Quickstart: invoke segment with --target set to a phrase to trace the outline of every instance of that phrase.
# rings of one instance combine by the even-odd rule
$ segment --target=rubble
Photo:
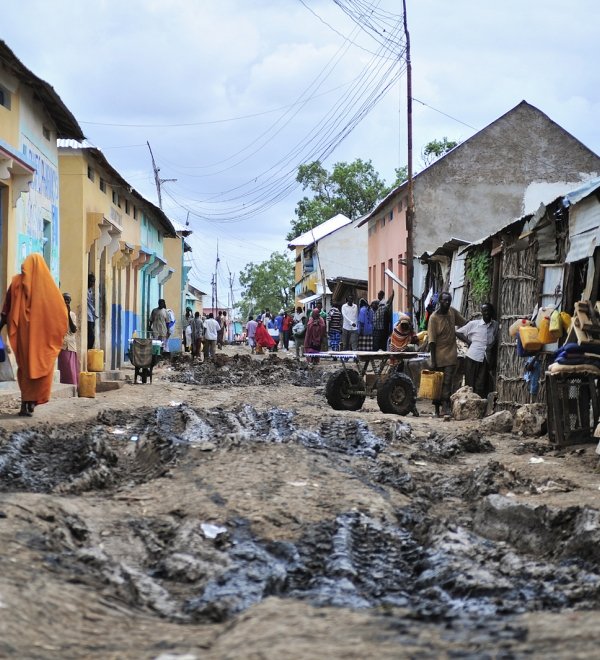
[[[526,404],[519,407],[516,412],[514,418],[513,432],[521,434],[525,436],[539,436],[546,432],[546,405],[536,403],[534,404]]]
[[[464,386],[459,389],[451,396],[452,412],[452,417],[456,420],[480,419],[484,414],[487,404],[487,400],[481,398],[473,392],[472,388],[468,386]]]

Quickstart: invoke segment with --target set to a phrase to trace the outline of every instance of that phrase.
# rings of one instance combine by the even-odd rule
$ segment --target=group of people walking
[[[380,291],[377,300],[369,305],[363,298],[356,306],[353,295],[347,295],[344,305],[334,304],[329,312],[325,312],[320,300],[308,313],[299,305],[293,313],[281,309],[277,316],[272,316],[268,308],[256,316],[249,316],[246,328],[246,337],[252,353],[268,351],[275,352],[281,348],[285,352],[289,351],[290,340],[294,342],[296,358],[306,354],[308,361],[317,362],[319,358],[310,358],[311,354],[327,351],[352,350],[386,350],[391,332],[392,304],[393,294],[386,302],[384,292]]]
[[[215,357],[217,349],[222,349],[223,347],[227,330],[227,313],[224,311],[219,311],[216,319],[212,311],[203,317],[197,310],[194,314],[189,306],[186,310],[185,321],[185,327],[183,336],[185,350],[190,352],[193,358],[197,358],[210,359]]]

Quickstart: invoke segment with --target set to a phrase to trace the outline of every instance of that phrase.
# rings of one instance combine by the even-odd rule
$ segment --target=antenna
[[[178,179],[161,179],[159,176],[160,168],[157,167],[149,142],[147,140],[147,145],[149,149],[151,157],[153,170],[157,192],[159,207],[162,211],[162,205],[161,186],[166,182],[176,182]],[[189,211],[188,213],[188,220],[189,218]]]

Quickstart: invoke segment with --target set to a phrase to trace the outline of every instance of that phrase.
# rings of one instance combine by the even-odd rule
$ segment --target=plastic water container
[[[95,398],[96,394],[96,372],[81,372],[79,376],[79,397],[90,398]]]
[[[439,371],[423,370],[421,374],[418,396],[421,398],[433,400],[439,400],[441,396],[443,380],[443,373]]]
[[[100,372],[104,370],[104,353],[102,349],[89,349],[87,352],[87,365],[88,371],[93,372]]]
[[[539,351],[542,347],[542,342],[540,341],[538,328],[534,326],[523,326],[519,328],[519,337],[524,351],[531,352]]]

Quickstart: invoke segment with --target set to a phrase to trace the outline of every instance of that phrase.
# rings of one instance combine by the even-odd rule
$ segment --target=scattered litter
[[[221,526],[215,525],[208,523],[202,523],[200,525],[205,537],[210,539],[214,539],[219,535],[227,532],[227,528]]]
[[[295,482],[291,481],[293,482],[288,482],[289,485],[296,487],[303,487],[308,485],[308,482],[304,481],[299,481]]]
[[[530,458],[529,463],[532,464],[536,464],[543,463],[545,462],[544,458],[536,456],[534,456]]]
[[[427,464],[425,461],[419,460],[415,460],[414,463],[415,465],[420,466],[427,466]]]
[[[125,434],[125,430],[117,428],[112,431],[113,434],[117,435],[121,435]]]
[[[181,403],[183,402],[171,401],[170,401],[169,404],[172,407],[177,407],[183,404]]]
[[[138,436],[136,435],[132,435],[130,439],[133,442],[137,442],[138,440]]]

